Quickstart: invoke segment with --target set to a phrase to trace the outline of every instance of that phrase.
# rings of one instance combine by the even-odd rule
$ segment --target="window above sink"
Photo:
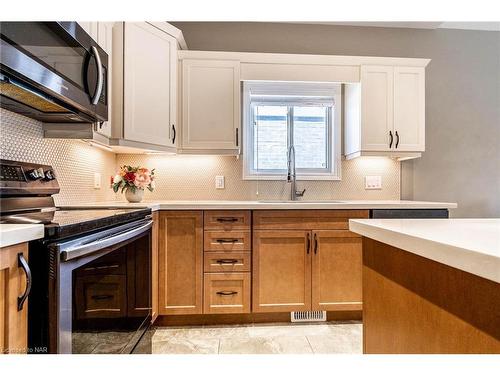
[[[243,120],[244,144],[243,178],[249,180],[282,180],[286,178],[287,168],[287,153],[291,145],[295,147],[297,180],[340,180],[340,129],[341,105],[340,84],[325,83],[261,82],[244,82]]]

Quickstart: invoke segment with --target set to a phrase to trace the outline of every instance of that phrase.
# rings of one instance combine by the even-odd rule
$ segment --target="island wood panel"
[[[253,211],[253,226],[254,230],[279,230],[288,229],[311,230],[333,230],[337,229],[348,230],[348,222],[349,218],[369,218],[369,210],[264,210],[262,211]]]
[[[162,211],[160,216],[159,239],[160,237],[159,254],[159,314],[202,314],[203,272],[203,211]]]
[[[329,311],[344,310],[362,310],[362,237],[349,231],[339,230],[320,230],[312,232],[313,243],[312,248],[312,309]]]
[[[405,251],[367,238],[363,238],[363,296],[364,302],[363,321],[364,325],[363,336],[364,353],[500,353],[500,284]]]
[[[158,266],[159,248],[159,215],[158,211],[152,213],[153,222],[152,231],[152,240],[151,269],[151,274],[152,312],[152,323],[156,320],[159,310],[159,294],[158,290],[159,284]]]
[[[310,310],[311,304],[311,257],[308,253],[310,246],[310,232],[301,230],[262,231],[257,230],[253,232],[252,289],[252,312],[277,312]]]
[[[25,301],[22,311],[18,311],[17,306],[17,298],[24,293],[26,286],[26,277],[24,271],[18,267],[18,254],[22,253],[24,258],[28,261],[28,244],[24,243],[0,248],[0,354],[5,353],[26,353],[27,349],[27,320],[28,300]]]

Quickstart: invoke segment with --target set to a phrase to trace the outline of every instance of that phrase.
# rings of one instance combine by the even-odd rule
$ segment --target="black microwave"
[[[0,22],[0,106],[4,108],[47,123],[86,123],[106,121],[108,117],[108,57],[104,50],[75,22]]]

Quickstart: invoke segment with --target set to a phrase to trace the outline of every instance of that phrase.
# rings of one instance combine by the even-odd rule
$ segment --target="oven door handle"
[[[132,238],[138,236],[151,229],[153,221],[151,220],[144,224],[125,231],[119,232],[115,235],[107,236],[88,243],[65,249],[60,251],[61,261],[65,262],[80,257],[85,256],[108,247],[115,245]]]

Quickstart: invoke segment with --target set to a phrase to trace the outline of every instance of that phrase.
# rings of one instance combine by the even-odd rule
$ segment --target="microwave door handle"
[[[96,252],[103,249],[117,244],[124,241],[129,240],[151,229],[153,221],[148,221],[146,224],[133,228],[129,230],[120,232],[115,235],[98,239],[89,243],[65,249],[56,244],[51,245],[59,250],[60,250],[61,261],[67,261]]]
[[[95,46],[92,46],[91,48],[96,61],[97,69],[97,76],[98,74],[96,89],[94,97],[92,99],[92,104],[95,105],[98,103],[103,87],[103,75],[102,64],[98,50]]]

